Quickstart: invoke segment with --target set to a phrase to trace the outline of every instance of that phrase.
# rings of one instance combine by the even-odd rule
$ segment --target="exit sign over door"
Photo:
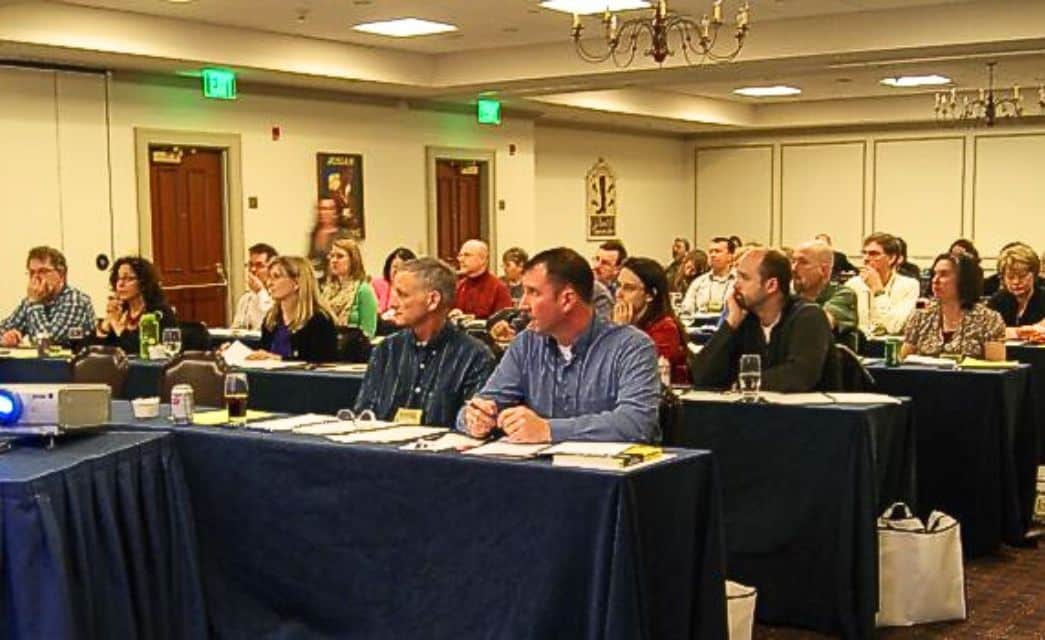
[[[236,76],[234,72],[222,69],[204,69],[202,72],[203,91],[204,97],[214,99],[233,100],[237,98],[236,83]]]

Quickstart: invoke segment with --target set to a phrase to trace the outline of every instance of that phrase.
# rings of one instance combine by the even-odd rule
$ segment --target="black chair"
[[[165,364],[161,375],[160,388],[160,397],[162,402],[170,402],[171,389],[178,384],[189,384],[193,389],[196,406],[222,407],[224,403],[224,380],[229,368],[219,353],[208,351],[185,351]]]
[[[205,323],[194,321],[181,321],[177,324],[181,331],[182,343],[182,349],[185,351],[208,351],[211,347],[211,342],[210,335]]]
[[[99,383],[109,385],[112,390],[112,398],[123,398],[126,382],[129,372],[129,362],[124,351],[116,346],[93,345],[82,350],[71,360],[71,380],[75,383]]]
[[[662,386],[662,390],[658,407],[658,419],[663,443],[671,443],[678,442],[680,438],[681,418],[681,400],[673,391]]]
[[[840,377],[841,391],[848,392],[877,392],[877,382],[871,374],[861,362],[859,356],[851,349],[844,345],[835,343],[835,349]]]
[[[369,360],[371,349],[371,344],[365,333],[359,327],[337,327],[337,360],[341,362],[356,363],[365,363]]]

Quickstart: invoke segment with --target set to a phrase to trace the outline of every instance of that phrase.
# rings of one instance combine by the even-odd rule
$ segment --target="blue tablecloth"
[[[728,571],[730,579],[759,588],[756,617],[763,622],[804,627],[851,637],[873,637],[878,595],[876,516],[894,500],[910,501],[914,493],[914,430],[910,401],[902,404],[799,406],[684,401],[676,429],[665,434],[666,444],[711,449],[721,467]]]
[[[336,413],[339,409],[352,407],[362,383],[363,373],[339,373],[289,369],[267,371],[249,370],[248,376],[251,389],[249,405],[253,409],[290,413]],[[61,359],[33,359],[21,360],[0,358],[0,383],[68,382],[71,378],[69,361]],[[132,359],[129,373],[123,396],[127,398],[158,396],[164,361],[147,361]]]
[[[1031,516],[1035,491],[1038,413],[1028,366],[1010,370],[944,370],[908,365],[893,368],[873,364],[869,368],[881,392],[912,397],[914,403],[917,428],[918,509],[924,517],[932,510],[942,510],[960,521],[964,552],[968,555],[977,555],[993,551],[1003,542],[1014,545],[1022,544]]]
[[[197,558],[196,540],[184,477],[170,436],[164,434],[107,432],[60,439],[52,450],[23,444],[0,456],[0,637],[25,639],[122,638],[207,638],[207,623]]]
[[[726,638],[720,499],[715,464],[707,452],[675,451],[678,458],[627,474],[553,467],[546,461],[510,462],[447,454],[402,451],[388,446],[339,445],[317,437],[189,426],[173,430],[184,461],[200,535],[201,563],[214,633],[220,637],[511,638]],[[137,425],[165,428],[162,420]]]

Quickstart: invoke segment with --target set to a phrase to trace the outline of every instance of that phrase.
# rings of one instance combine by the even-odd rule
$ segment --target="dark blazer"
[[[329,316],[317,311],[302,328],[295,332],[291,333],[291,356],[287,359],[294,360],[301,360],[309,362],[329,362],[337,360],[337,336],[334,323]],[[266,350],[270,350],[274,335],[274,330],[268,329],[267,323],[263,323],[262,330],[261,347]]]
[[[1036,282],[1030,299],[1023,315],[1018,316],[1018,302],[1015,296],[1006,289],[1000,289],[991,296],[987,304],[988,307],[1000,313],[1005,322],[1006,326],[1012,327],[1036,324],[1045,318],[1045,293],[1040,284]]]
[[[700,353],[690,356],[690,366],[694,387],[729,388],[737,379],[740,356],[746,354],[760,354],[762,362],[761,388],[768,391],[789,392],[805,392],[813,390],[837,390],[840,386],[837,356],[833,348],[833,336],[825,313],[816,305],[791,297],[787,302],[767,344],[758,317],[751,312],[735,331],[724,321]]]
[[[135,357],[140,354],[140,341],[139,330],[136,328],[132,330],[126,330],[118,335],[111,330],[104,336],[95,336],[95,343],[100,344],[120,347],[128,356]],[[173,328],[178,326],[174,310],[167,305],[160,305],[153,308],[146,308],[146,312],[155,313],[159,316],[160,337],[162,340],[162,330],[166,328]]]

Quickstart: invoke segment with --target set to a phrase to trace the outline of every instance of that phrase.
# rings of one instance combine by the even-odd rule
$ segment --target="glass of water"
[[[754,354],[745,354],[740,357],[738,383],[742,402],[757,402],[761,384],[761,360],[760,355]]]
[[[165,328],[162,333],[162,344],[164,350],[170,358],[175,357],[181,350],[182,335],[179,328]]]

